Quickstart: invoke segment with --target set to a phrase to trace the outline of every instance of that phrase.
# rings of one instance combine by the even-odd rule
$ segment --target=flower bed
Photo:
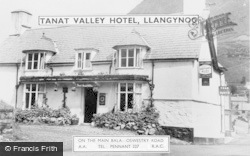
[[[149,107],[144,110],[140,112],[128,113],[130,112],[120,112],[99,114],[95,114],[93,119],[92,120],[92,125],[95,126],[100,127],[104,127],[117,130],[125,129],[135,131],[139,134],[142,135],[142,134],[147,135],[163,134],[163,132],[158,122],[159,115],[158,112],[156,112],[154,108],[149,108]]]
[[[62,108],[54,110],[54,109],[49,108],[45,107],[40,107],[42,108],[33,108],[29,110],[20,110],[20,109],[16,111],[15,118],[16,122],[23,123],[30,123],[37,124],[42,123],[56,125],[67,125],[78,124],[79,118],[75,115],[72,116],[70,111],[69,108]]]

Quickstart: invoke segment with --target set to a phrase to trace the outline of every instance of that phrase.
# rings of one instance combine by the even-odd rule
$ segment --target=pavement
[[[250,134],[237,134],[229,143],[221,145],[171,145],[170,148],[170,153],[143,153],[115,152],[80,152],[64,151],[64,156],[97,156],[148,156],[250,156]]]

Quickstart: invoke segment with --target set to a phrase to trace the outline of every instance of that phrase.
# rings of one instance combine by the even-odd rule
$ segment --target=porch
[[[119,110],[126,111],[131,108],[137,109],[141,106],[142,100],[142,86],[147,88],[149,80],[148,81],[148,76],[144,75],[75,75],[70,76],[66,75],[62,75],[60,76],[24,76],[20,77],[20,82],[23,87],[23,94],[22,109],[30,109],[34,106],[45,107],[43,106],[48,106],[56,109],[60,107],[69,107],[72,113],[77,115],[80,119],[80,123],[90,123],[94,113],[106,113],[106,112]]]

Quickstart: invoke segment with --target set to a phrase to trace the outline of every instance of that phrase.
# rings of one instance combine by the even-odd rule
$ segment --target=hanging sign
[[[211,62],[209,61],[202,61],[204,62],[200,62],[199,65],[199,74],[200,76],[198,77],[203,78],[212,78],[212,69]]]
[[[210,21],[212,30],[211,30],[213,35],[216,36],[223,35],[227,33],[230,33],[234,31],[234,26],[237,26],[237,23],[231,21],[230,17],[229,17],[231,14],[231,12],[226,12],[228,13],[225,13],[211,17],[206,20],[200,17],[199,18],[197,23],[189,23],[189,25],[191,28],[191,29],[188,33],[189,38],[193,40],[202,37],[206,35],[206,21]]]

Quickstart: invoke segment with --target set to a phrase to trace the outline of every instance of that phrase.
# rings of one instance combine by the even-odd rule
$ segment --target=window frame
[[[42,83],[27,83],[25,84],[24,85],[24,94],[23,96],[24,100],[23,109],[27,109],[31,109],[32,93],[35,93],[35,103],[37,103],[38,99],[38,95],[41,94],[45,94],[46,92],[46,85]],[[28,108],[26,106],[26,93],[30,94],[29,95],[29,97]],[[39,85],[43,85],[43,89],[44,87],[43,91],[39,91],[38,88],[39,90]],[[35,85],[36,88],[35,91],[32,91],[32,85]],[[30,87],[29,91],[26,90],[28,84]]]
[[[28,52],[26,55],[26,63],[25,70],[30,71],[44,70],[45,69],[46,59],[46,52]],[[37,63],[37,67],[38,68],[34,69],[35,66],[34,65],[35,61]],[[35,55],[38,54],[38,57],[36,61],[35,59]],[[40,61],[42,61],[41,56],[43,53],[43,62]],[[31,69],[29,69],[29,63],[31,63]],[[29,60],[29,56],[31,55],[31,60]]]
[[[92,65],[91,60],[92,62],[92,57],[93,53],[89,51],[77,51],[76,54],[75,69],[80,70],[92,70]],[[86,58],[87,54],[89,54],[89,62],[90,66],[88,67],[86,67],[87,63]],[[81,54],[81,59],[80,61],[81,67],[77,66],[79,65],[79,54]]]
[[[138,100],[136,98],[138,97],[135,95],[140,95],[140,99],[141,98],[142,92],[142,83],[130,82],[119,82],[117,85],[117,99],[118,107],[117,107],[119,111],[123,111],[121,109],[121,94],[125,94],[125,107],[124,112],[127,112],[128,110],[129,109],[134,109],[140,104],[135,102]],[[133,107],[131,108],[128,108],[128,94],[132,94],[131,93],[133,94]],[[133,84],[133,91],[128,91],[128,84]],[[125,84],[126,85],[125,90],[126,91],[121,91],[121,84]],[[136,85],[140,85],[140,91],[137,91]]]
[[[116,52],[116,55],[113,56],[117,58],[114,58],[115,63],[113,64],[117,64],[116,67],[123,69],[128,69],[139,68],[143,68],[142,50],[142,47],[134,46],[131,46],[127,47],[123,47],[119,48]],[[126,66],[122,66],[122,58],[125,58],[126,60]],[[133,57],[133,66],[129,66],[129,59],[132,59]],[[122,50],[126,50],[126,57],[122,57]],[[133,50],[133,56],[129,56],[129,52],[132,48]],[[137,56],[137,52],[139,53]],[[138,50],[140,51],[137,51]]]

